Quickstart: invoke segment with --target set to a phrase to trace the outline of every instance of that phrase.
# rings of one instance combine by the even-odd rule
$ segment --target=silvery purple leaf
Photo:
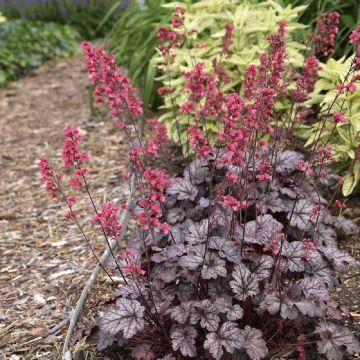
[[[114,335],[111,335],[108,333],[100,330],[99,333],[99,339],[97,345],[97,350],[102,351],[106,349],[112,345],[114,341]]]
[[[229,227],[232,217],[232,211],[230,208],[226,207],[226,208],[220,205],[218,206],[216,206],[215,211],[213,215],[213,219],[212,221],[218,225],[221,226]]]
[[[219,236],[212,236],[211,238],[210,236],[208,247],[211,249],[215,250],[219,250],[223,247],[225,243],[225,239],[223,237]]]
[[[242,260],[240,245],[237,242],[233,241],[226,241],[223,246],[219,251],[219,256],[223,258],[226,258],[227,260],[236,264],[240,263]]]
[[[197,187],[193,185],[190,181],[182,178],[177,178],[173,183],[167,190],[167,193],[171,195],[177,195],[178,200],[187,200],[194,201],[198,193],[198,191]]]
[[[353,235],[358,233],[359,231],[359,227],[351,220],[346,218],[342,215],[340,215],[336,217],[329,215],[327,215],[325,219],[327,223],[332,225],[339,229],[341,229],[347,235]]]
[[[235,298],[241,301],[247,300],[245,298],[251,297],[258,294],[259,290],[258,280],[256,275],[252,274],[246,266],[242,263],[234,266],[234,270],[232,274],[233,280],[229,283],[235,295]]]
[[[163,357],[156,360],[176,360],[176,358],[170,354],[168,354]]]
[[[226,263],[226,262],[217,255],[218,254],[209,250],[206,255],[204,264],[202,268],[201,273],[202,278],[207,280],[212,279],[216,279],[218,276],[225,277],[227,276]]]
[[[283,243],[281,254],[282,257],[280,262],[281,270],[285,272],[288,271],[296,272],[300,272],[304,270],[304,262],[302,259],[305,255],[305,249],[303,243],[300,241],[294,241],[290,243],[286,239]]]
[[[317,344],[319,353],[324,354],[330,360],[341,360],[343,357],[343,349],[346,349],[346,352],[351,355],[355,355],[356,353],[360,352],[360,348],[359,343],[352,334],[350,330],[340,326],[328,321],[321,320],[315,330],[315,332],[320,336],[321,340]]]
[[[330,296],[326,287],[324,281],[321,277],[315,276],[311,276],[313,277],[305,277],[305,278],[301,280],[301,283],[302,291],[306,299],[320,299],[324,301],[327,301],[330,297]]]
[[[245,235],[244,239],[246,242],[259,244],[263,245],[267,244],[273,240],[276,235],[283,229],[283,225],[272,217],[269,213],[258,217],[257,216],[257,220],[251,221],[245,224]]]
[[[266,255],[262,255],[260,258],[255,264],[252,272],[256,274],[256,275],[259,280],[262,280],[269,277],[271,272],[271,270],[274,265],[274,259],[270,256]]]
[[[167,313],[174,321],[176,321],[181,324],[184,324],[188,322],[192,309],[193,305],[193,301],[185,301],[187,302],[183,302],[179,305],[173,307],[168,310]]]
[[[296,307],[303,315],[313,317],[322,316],[322,312],[320,308],[313,302],[315,301],[301,300],[303,301],[298,301],[294,303]]]
[[[324,225],[323,223],[319,223],[317,227],[314,229],[313,238],[315,244],[319,246],[326,246],[335,244],[337,239],[336,232],[332,227]]]
[[[132,359],[137,360],[154,360],[156,357],[155,353],[152,350],[152,348],[150,344],[144,343],[143,344],[139,344],[134,347],[131,353]]]
[[[145,285],[130,279],[131,280],[128,280],[127,284],[122,285],[120,288],[116,289],[114,293],[114,297],[119,297],[121,296],[126,298],[135,299],[139,298],[141,295],[146,296],[148,291],[148,290],[145,286]]]
[[[287,175],[294,171],[295,171],[298,161],[302,160],[304,156],[300,153],[295,151],[289,150],[284,150],[286,151],[282,151],[278,152],[275,161],[275,171],[283,175]]]
[[[195,357],[197,352],[196,353],[195,341],[197,334],[196,330],[193,327],[189,326],[178,325],[174,325],[170,332],[170,336],[172,340],[172,344],[173,350],[178,351],[178,349],[183,356]]]
[[[199,255],[192,253],[191,253],[181,257],[178,263],[182,268],[190,270],[195,270],[201,265],[203,261],[203,257]]]
[[[315,205],[311,202],[306,199],[299,199],[296,203],[294,210],[291,214],[291,211],[287,216],[288,220],[290,220],[290,225],[296,227],[297,227],[301,230],[306,231],[310,229],[311,225],[311,216]]]
[[[223,347],[228,352],[232,354],[235,349],[241,349],[244,345],[243,337],[236,323],[228,321],[224,323],[221,327],[218,332],[211,332],[207,334],[206,339],[204,343],[204,349],[209,350],[210,354],[217,360],[221,360],[223,353]]]
[[[208,224],[208,219],[205,219],[200,222],[201,223],[189,221],[185,224],[188,225],[187,231],[188,229],[188,233],[186,236],[186,241],[190,244],[194,245],[202,243],[206,241],[207,239],[209,229]]]
[[[319,247],[319,250],[323,252],[323,253],[326,257],[328,259],[334,264],[334,266],[340,270],[344,270],[348,266],[357,266],[357,263],[355,259],[349,254],[345,251],[342,251],[338,249],[336,245],[329,245],[331,246],[327,246]]]
[[[202,197],[201,197],[199,201],[199,206],[203,208],[205,208],[209,207],[210,203],[209,199]]]
[[[241,319],[243,316],[243,310],[240,305],[236,304],[232,305],[232,300],[229,296],[225,298],[221,297],[216,299],[215,303],[217,307],[217,310],[222,313],[226,313],[228,321],[235,321]]]
[[[100,319],[100,329],[112,335],[116,335],[121,331],[125,339],[132,338],[136,333],[144,328],[144,317],[143,319],[145,308],[136,300],[132,300],[124,298],[119,298],[116,303],[115,308],[110,308],[104,312]]]
[[[243,344],[242,347],[244,347],[251,360],[260,360],[266,357],[268,353],[268,351],[265,340],[262,337],[262,332],[256,328],[252,328],[249,326],[245,326],[244,330],[239,330],[243,340]]]
[[[177,261],[177,257],[179,257],[185,253],[187,252],[185,245],[181,244],[173,244],[175,245],[170,245],[168,246],[164,249],[163,250],[153,254],[151,258],[151,260],[157,263],[163,262],[166,261]]]
[[[208,181],[209,177],[209,173],[208,162],[206,159],[201,158],[201,159],[197,158],[193,161],[185,168],[184,173],[184,178],[188,180],[192,183],[196,185],[200,184],[206,181]]]
[[[274,294],[267,294],[263,300],[260,304],[260,309],[264,311],[268,311],[269,313],[273,315],[279,312],[280,310],[280,316],[284,319],[290,319],[292,320],[297,318],[298,314],[298,312],[293,302],[287,299],[283,299],[280,303],[280,300],[278,296]],[[281,306],[281,311],[280,308],[280,304]]]
[[[184,210],[183,209],[179,207],[175,207],[168,210],[166,216],[166,220],[169,224],[173,225],[177,223],[178,222],[182,222],[180,221],[184,220],[185,216],[186,215]]]
[[[177,265],[173,263],[162,263],[157,265],[154,267],[153,272],[156,278],[160,279],[166,283],[169,283],[176,280],[178,276],[178,271],[179,269]]]
[[[297,196],[301,194],[301,190],[298,188],[294,186],[290,188],[285,187],[281,186],[279,188],[280,193],[287,196],[291,199],[294,200],[298,197]]]
[[[210,300],[206,299],[196,304],[195,305],[192,312],[191,311],[190,322],[192,324],[197,324],[198,321],[200,321],[200,326],[205,329],[209,331],[216,331],[218,328],[220,320],[219,316],[217,314],[217,308]]]
[[[266,214],[269,210],[274,213],[278,212],[282,212],[288,210],[288,208],[284,203],[284,202],[280,197],[279,193],[275,191],[273,191],[261,197],[259,200],[258,206],[260,207],[261,213]]]
[[[170,236],[172,240],[173,238],[176,243],[184,243],[184,234],[185,232],[184,227],[184,223],[180,224],[177,224],[171,227],[171,234]]]

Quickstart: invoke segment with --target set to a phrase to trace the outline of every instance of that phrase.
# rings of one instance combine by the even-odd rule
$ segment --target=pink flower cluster
[[[315,84],[318,78],[318,72],[321,68],[318,60],[315,56],[311,56],[306,58],[305,57],[303,70],[302,75],[297,78],[296,83],[296,90],[292,92],[292,96],[294,101],[300,103],[306,101],[309,93],[311,93],[314,89]]]
[[[178,30],[183,27],[185,18],[185,13],[183,9],[178,6],[175,11],[171,20],[171,26],[160,26],[157,32],[157,36],[159,40],[159,44],[158,48],[163,58],[163,64],[168,65],[173,63],[175,56],[174,50],[184,41],[186,37],[184,33],[179,32]]]
[[[63,148],[63,158],[65,167],[71,167],[77,164],[77,165],[83,161],[89,160],[89,155],[85,152],[81,152],[79,149],[79,144],[81,139],[78,128],[71,126],[67,126],[64,130],[64,134],[66,138]]]
[[[49,164],[48,160],[45,158],[40,158],[40,165],[42,177],[42,180],[44,184],[46,189],[50,195],[51,199],[57,199],[61,193],[61,191],[59,187],[59,181],[60,183],[62,177],[61,174],[57,174],[55,177],[55,175]]]
[[[120,235],[122,227],[119,221],[118,217],[119,209],[113,203],[109,202],[110,203],[104,203],[101,207],[101,211],[94,216],[92,220],[93,224],[100,224],[105,234],[118,240],[120,239]]]
[[[90,45],[89,41],[81,43],[86,56],[87,67],[92,83],[97,85],[94,93],[96,101],[100,103],[106,101],[113,117],[121,117],[127,109],[131,115],[135,118],[142,115],[142,102],[136,94],[136,89],[132,86],[131,86],[129,78],[122,74],[119,67],[115,63],[115,58],[107,54],[103,48],[98,49]]]
[[[354,69],[355,71],[359,71],[360,69],[360,26],[359,26],[351,33],[350,38],[350,43],[354,44],[356,46],[355,57],[355,64]]]
[[[312,40],[315,53],[320,54],[326,57],[330,55],[334,52],[334,42],[337,34],[339,30],[338,27],[340,20],[340,13],[336,12],[330,12],[322,13],[319,17],[315,34],[313,35]]]
[[[230,24],[226,24],[225,27],[225,31],[226,31],[222,41],[223,43],[223,53],[228,54],[230,54],[230,47],[233,43],[233,35],[235,31],[235,29],[234,25]]]

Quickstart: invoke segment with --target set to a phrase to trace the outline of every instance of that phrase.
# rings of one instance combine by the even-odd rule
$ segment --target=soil
[[[92,116],[87,102],[88,88],[88,79],[81,53],[72,58],[49,62],[26,77],[0,90],[0,142],[1,146],[0,161],[0,309],[0,359],[60,359],[61,347],[68,324],[69,315],[94,265],[94,261],[89,249],[74,225],[62,216],[67,210],[56,201],[50,201],[42,185],[39,169],[39,157],[48,156],[55,168],[62,169],[61,154],[64,137],[62,133],[65,124],[74,124],[81,128],[83,140],[82,148],[90,153],[89,179],[92,192],[98,204],[106,200],[123,201],[128,193],[128,185],[121,179],[121,173],[125,171],[127,148],[113,122],[104,116]],[[105,248],[98,229],[91,226],[91,212],[86,212],[90,204],[85,196],[80,195],[78,206],[86,233],[93,243],[99,256]],[[109,283],[104,276],[98,280],[103,290],[108,289]],[[64,181],[68,181],[69,173],[65,173]]]
[[[83,139],[83,149],[88,151],[91,157],[89,178],[91,190],[98,204],[107,200],[121,202],[127,196],[128,186],[121,178],[121,173],[126,170],[127,146],[111,120],[102,114],[95,116],[90,113],[87,99],[88,91],[88,80],[82,55],[78,54],[70,59],[49,62],[26,77],[0,90],[0,142],[1,146],[0,161],[0,319],[0,359],[61,359],[61,351],[70,313],[94,265],[94,260],[87,246],[74,225],[61,216],[67,211],[60,204],[49,200],[42,186],[38,161],[40,156],[49,156],[53,165],[61,169],[61,151],[64,139],[62,131],[65,124],[74,124],[81,128]],[[358,268],[345,273],[343,285],[334,293],[334,297],[349,308],[355,320],[348,325],[360,336],[360,273]],[[97,253],[101,254],[105,247],[97,228],[91,225],[88,200],[84,194],[77,207],[86,233],[93,243]],[[110,294],[110,283],[103,274],[98,280],[88,299],[86,310]],[[347,250],[360,261],[360,240],[356,237],[340,239],[340,247]],[[356,220],[360,226],[360,199],[355,197],[349,201],[345,214]],[[91,319],[83,317],[80,323],[87,324]],[[86,349],[82,354],[87,359],[89,353]],[[69,172],[65,172],[65,182],[69,176]]]

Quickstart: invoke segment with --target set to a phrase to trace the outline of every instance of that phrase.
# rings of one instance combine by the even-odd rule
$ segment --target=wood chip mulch
[[[63,217],[67,209],[55,201],[50,201],[42,186],[38,160],[40,156],[48,156],[54,166],[63,171],[61,160],[64,137],[62,132],[66,123],[80,126],[83,138],[82,148],[90,153],[89,174],[90,185],[98,204],[106,200],[123,201],[128,193],[128,185],[121,179],[121,173],[126,170],[127,148],[113,122],[103,116],[91,116],[87,102],[88,88],[88,79],[82,54],[69,59],[62,59],[48,63],[26,77],[0,90],[0,255],[0,359],[61,359],[61,347],[68,324],[68,317],[94,265],[94,259],[76,227]],[[77,205],[88,236],[92,241],[100,256],[105,247],[99,231],[91,225],[92,212],[82,211],[91,207],[86,197],[80,194],[81,200]],[[98,281],[109,284],[104,277]],[[67,171],[65,181],[70,177]]]

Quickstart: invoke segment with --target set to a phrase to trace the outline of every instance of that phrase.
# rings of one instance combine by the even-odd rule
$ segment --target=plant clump
[[[102,267],[111,280],[114,273],[122,278],[123,284],[115,290],[96,322],[99,351],[116,344],[136,360],[148,359],[169,360],[192,358],[201,359],[260,359],[298,355],[301,360],[314,350],[330,359],[342,359],[345,354],[353,356],[360,350],[359,344],[350,331],[340,325],[342,319],[351,317],[347,309],[333,300],[330,293],[339,283],[339,272],[357,263],[350,255],[337,247],[337,230],[350,234],[358,231],[357,226],[340,214],[345,205],[337,197],[343,180],[328,169],[333,160],[331,146],[315,146],[307,153],[300,153],[289,146],[290,131],[277,121],[276,100],[283,92],[286,81],[286,35],[288,24],[280,21],[277,31],[268,37],[268,50],[260,55],[259,64],[248,66],[244,82],[244,94],[223,92],[221,86],[222,71],[209,73],[202,62],[196,62],[192,69],[183,73],[183,88],[190,94],[181,109],[191,120],[184,142],[179,141],[178,147],[192,150],[194,158],[186,157],[187,165],[177,173],[165,167],[173,159],[166,127],[155,119],[147,120],[152,132],[144,141],[138,131],[136,120],[143,116],[142,103],[130,81],[115,63],[115,58],[88,43],[83,44],[91,80],[96,86],[96,100],[106,104],[129,143],[130,170],[125,178],[136,177],[136,194],[131,211],[136,229],[126,241],[119,255],[112,254],[111,262]],[[83,165],[90,161],[88,154],[80,150],[80,135],[75,127],[65,129],[64,164],[73,170],[69,185],[90,198],[94,212],[93,223],[101,229],[107,244],[110,238],[121,240],[121,226],[117,217],[127,205],[107,203],[98,208],[91,195],[88,171]],[[159,28],[160,47],[164,64],[170,67],[176,56],[177,41],[183,41],[182,27],[186,13],[177,7],[170,27]],[[42,158],[41,164],[44,182],[52,197],[63,199],[71,212],[66,215],[82,229],[81,221],[75,209],[76,199],[65,194],[63,177],[52,170],[47,160]],[[302,75],[311,74],[308,79],[297,77],[295,96],[302,103],[313,88],[319,66],[314,56],[304,62]],[[231,46],[233,29],[227,25],[222,43],[226,50]],[[208,116],[216,118],[218,128],[214,139],[207,129]],[[324,189],[332,187],[332,198],[326,198]],[[174,108],[174,124],[178,127],[177,113]],[[171,95],[172,87],[162,90]]]

